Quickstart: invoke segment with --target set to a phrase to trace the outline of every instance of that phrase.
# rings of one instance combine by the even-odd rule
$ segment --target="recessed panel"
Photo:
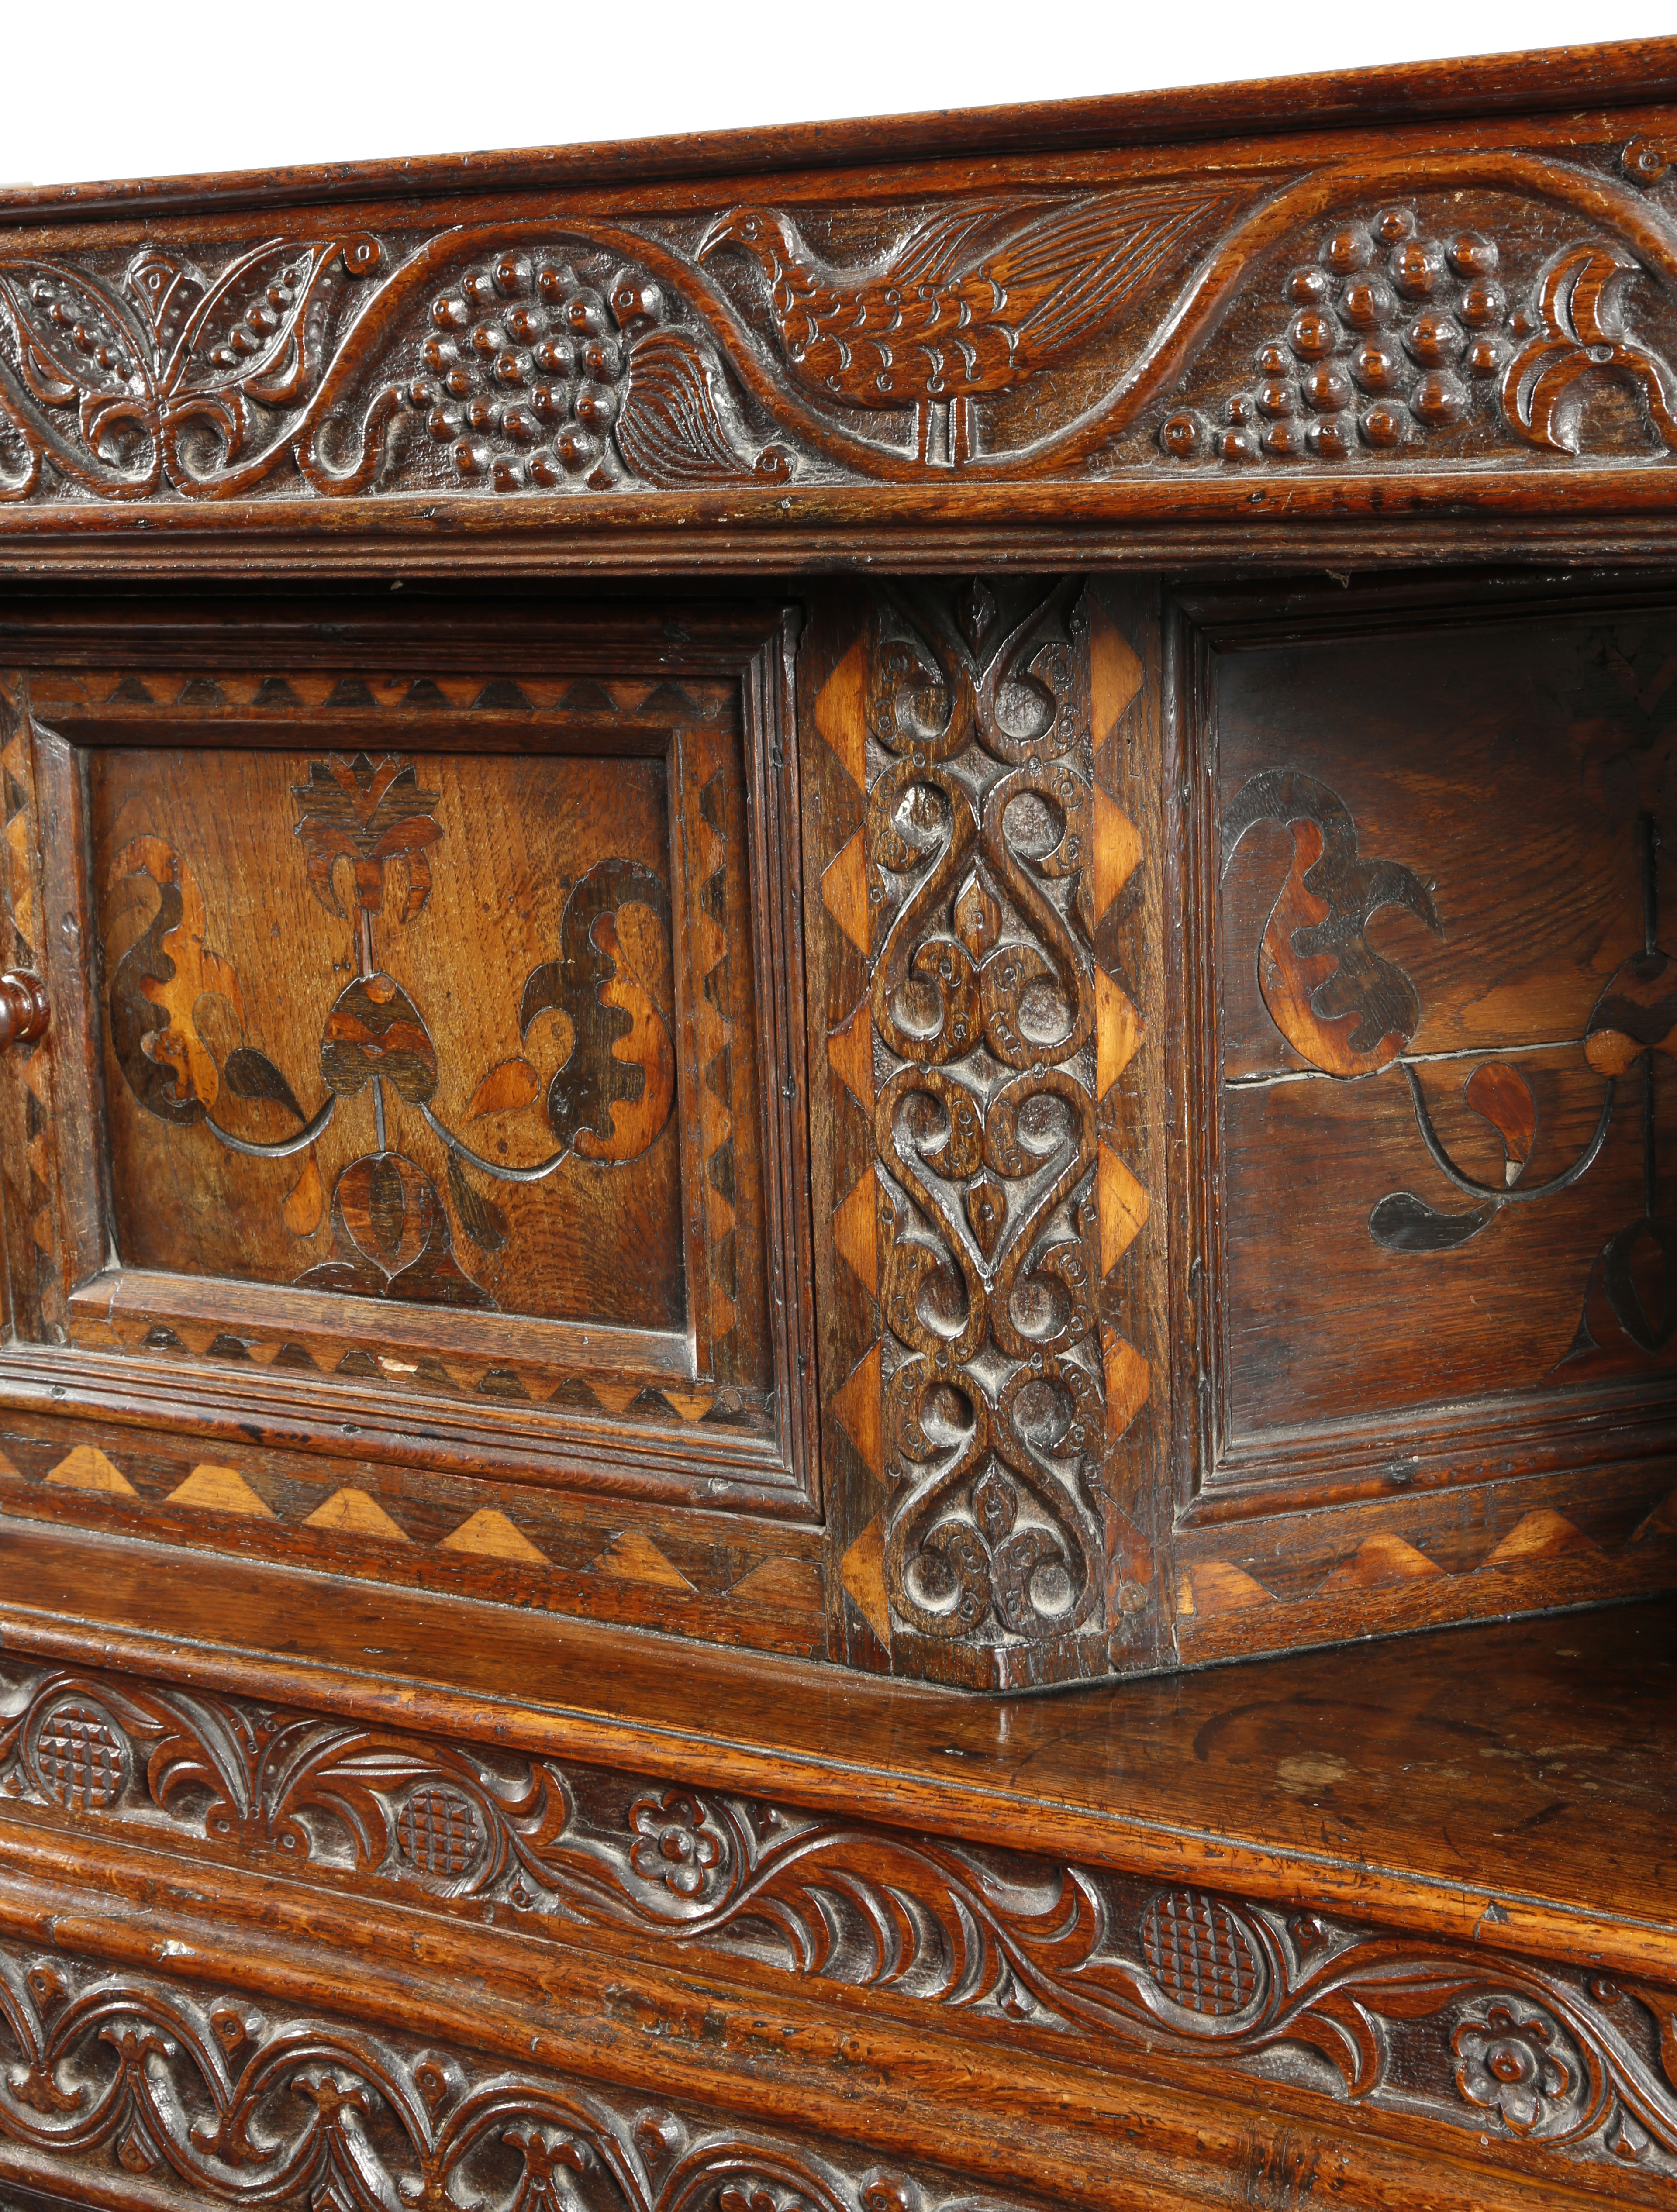
[[[106,987],[105,1068],[118,1247],[125,1266],[258,1281],[416,1305],[679,1331],[688,1322],[682,1233],[669,808],[663,758],[122,748],[90,755],[94,874]]]
[[[1223,654],[1217,675],[1224,1442],[1232,1447],[1343,1419],[1389,1419],[1394,1448],[1411,1412],[1518,1392],[1561,1401],[1583,1386],[1656,1375],[1671,1366],[1677,1226],[1668,1175],[1677,1157],[1677,1072],[1668,1054],[1677,991],[1664,917],[1674,893],[1670,775],[1677,725],[1677,621],[1647,616],[1607,623],[1483,624]]]

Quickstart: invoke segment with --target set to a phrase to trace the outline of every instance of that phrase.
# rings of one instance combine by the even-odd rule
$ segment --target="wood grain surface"
[[[1000,2212],[1668,2205],[1677,2200],[1672,1217],[1672,481],[1677,422],[1677,41],[1254,86],[629,146],[0,195],[0,965],[40,975],[52,1019],[0,1064],[0,2185],[20,2212],[265,2203],[283,2212]]]
[[[266,179],[227,179],[9,198],[14,250],[0,246],[11,540],[33,567],[216,568],[264,544],[268,566],[379,573],[385,544],[432,574],[523,561],[575,572],[647,568],[677,543],[684,568],[790,569],[889,556],[898,568],[980,566],[978,530],[1017,529],[1036,563],[1222,558],[1260,526],[1278,549],[1515,551],[1656,558],[1667,539],[1676,260],[1668,234],[1671,49],[1656,41],[1589,55],[1400,72],[1363,99],[1300,82],[1068,110],[737,136],[715,142]],[[881,144],[896,148],[888,193],[856,181]]]

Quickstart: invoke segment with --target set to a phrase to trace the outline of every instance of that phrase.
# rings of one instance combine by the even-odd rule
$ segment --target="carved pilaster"
[[[1134,979],[1123,971],[1127,916],[1139,912],[1143,836],[1120,798],[1119,731],[1144,688],[1145,663],[1105,603],[1079,584],[980,582],[883,594],[849,617],[850,635],[811,639],[811,720],[829,757],[813,788],[805,850],[828,941],[813,956],[827,993],[826,1079],[833,1133],[829,1268],[868,1294],[850,1341],[835,1334],[824,1389],[835,1450],[876,1504],[866,1519],[839,1510],[841,1583],[896,1671],[1000,1686],[1070,1678],[1108,1665],[1108,1460],[1150,1394],[1147,1323],[1115,1276],[1149,1218],[1148,1184],[1134,1164],[1140,1130],[1118,1105],[1146,1028]],[[1120,1603],[1149,1602],[1132,1559]]]

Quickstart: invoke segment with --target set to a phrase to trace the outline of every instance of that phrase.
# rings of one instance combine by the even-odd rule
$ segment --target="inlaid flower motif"
[[[1575,2089],[1574,2073],[1554,2023],[1537,2013],[1517,2014],[1510,2004],[1498,2002],[1487,2007],[1483,2019],[1464,2018],[1452,2036],[1452,2048],[1460,2061],[1455,2079],[1461,2094],[1469,2102],[1496,2112],[1517,2134],[1532,2134]]]
[[[707,1826],[704,1808],[693,1796],[673,1789],[659,1798],[642,1798],[631,1808],[630,1820],[635,1837],[629,1853],[632,1869],[646,1881],[661,1881],[674,1896],[686,1900],[696,1898],[707,1886],[710,1875],[721,1862],[722,1839]]]
[[[433,882],[426,850],[443,836],[434,813],[441,794],[421,788],[412,761],[389,754],[375,762],[363,751],[347,761],[340,756],[310,762],[307,783],[292,787],[303,812],[295,829],[308,854],[308,880],[319,902],[335,915],[347,913],[336,874],[339,861],[347,861],[354,906],[373,915],[383,911],[386,864],[398,862],[404,873],[397,917],[404,925],[424,908]]]

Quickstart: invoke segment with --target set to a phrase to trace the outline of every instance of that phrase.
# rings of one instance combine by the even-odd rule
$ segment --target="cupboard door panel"
[[[228,750],[106,750],[90,757],[94,876],[106,988],[105,1066],[118,1250],[125,1267],[280,1284],[432,1308],[607,1323],[686,1339],[666,780],[664,760]]]
[[[425,611],[387,620],[350,601],[329,622],[274,618],[241,641],[191,609],[119,612],[80,661],[60,638],[6,679],[14,958],[45,967],[56,1027],[19,1056],[6,1107],[21,1142],[6,1190],[12,1404],[88,1419],[73,1443],[15,1427],[11,1460],[32,1510],[198,1539],[285,1551],[303,1533],[365,1571],[453,1589],[479,1559],[500,1594],[639,1618],[807,1650],[821,1623],[817,1469],[810,1443],[799,933],[777,825],[796,770],[781,618],[756,610],[688,617]],[[735,1544],[719,1516],[768,1514],[781,1533]]]
[[[1368,590],[1358,599],[1202,599],[1187,636],[1181,981],[1193,1145],[1184,1207],[1193,1230],[1176,1293],[1178,1648],[1206,1657],[1655,1588],[1670,1577],[1671,1454],[1677,1434],[1677,1293],[1668,1182],[1677,1134],[1668,953],[1677,627],[1656,601],[1561,595]]]

